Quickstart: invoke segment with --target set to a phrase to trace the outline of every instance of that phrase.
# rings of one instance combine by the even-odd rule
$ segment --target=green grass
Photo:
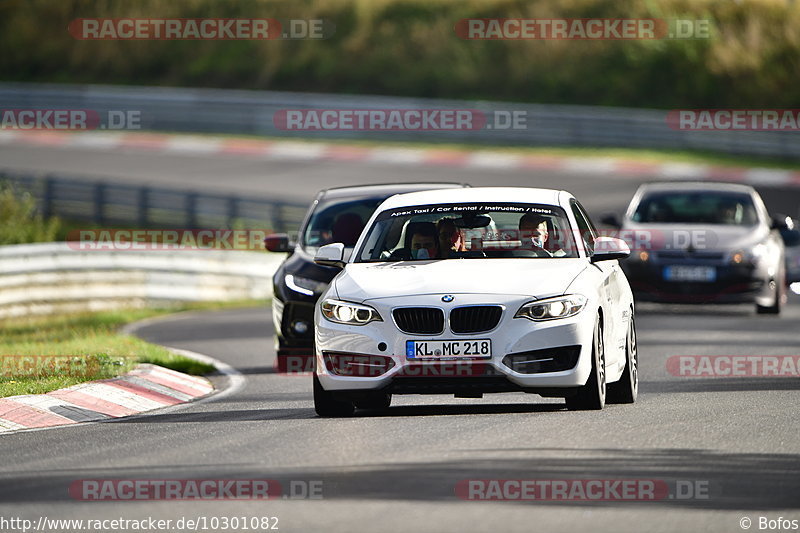
[[[236,302],[188,304],[169,308],[124,310],[12,319],[0,322],[0,397],[28,394],[41,394],[87,381],[110,378],[130,370],[140,363],[150,363],[194,375],[202,375],[213,371],[215,367],[170,352],[164,348],[118,332],[122,326],[143,319],[181,311],[217,309],[250,306],[266,305],[265,301],[240,301]]]
[[[60,222],[58,218],[52,217],[45,219],[36,209],[36,200],[29,192],[17,190],[9,184],[0,180],[0,245],[19,244],[37,242],[46,242],[55,240],[59,234]]]
[[[467,0],[193,0],[189,2],[158,0],[123,2],[88,0],[7,0],[0,7],[0,76],[3,80],[283,90],[424,97],[583,104],[657,108],[797,108],[800,104],[800,93],[796,90],[800,68],[800,4],[777,0],[712,1],[708,0]],[[248,18],[253,16],[296,19],[325,19],[336,25],[335,35],[327,39],[289,40],[78,40],[66,30],[75,18]],[[463,40],[453,30],[460,18],[510,18],[650,18],[712,21],[710,38],[649,40]]]

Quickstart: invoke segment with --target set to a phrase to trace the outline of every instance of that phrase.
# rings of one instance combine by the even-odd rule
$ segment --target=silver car
[[[787,228],[785,217],[771,218],[759,194],[751,187],[743,184],[704,182],[670,182],[643,184],[635,194],[621,223],[608,216],[602,222],[619,227],[619,236],[627,241],[632,250],[630,258],[621,263],[638,300],[687,303],[755,303],[758,313],[779,314],[786,298],[786,269],[784,261],[784,245],[779,231]]]

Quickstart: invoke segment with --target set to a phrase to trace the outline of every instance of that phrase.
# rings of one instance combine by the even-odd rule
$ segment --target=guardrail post
[[[197,227],[197,205],[198,193],[190,193],[185,196],[186,222],[187,227],[192,229]]]
[[[46,175],[44,178],[44,185],[42,209],[44,218],[50,218],[54,213],[55,182],[56,178],[50,175]]]
[[[281,233],[285,232],[285,222],[284,218],[282,214],[283,208],[283,204],[278,202],[274,202],[271,207],[270,219],[273,227],[272,230],[273,233]]]
[[[138,225],[142,227],[147,226],[148,222],[149,200],[149,188],[145,186],[138,190],[137,206],[138,212]]]
[[[239,202],[238,198],[232,196],[228,199],[227,210],[227,226],[232,227],[235,221],[239,217],[238,202]]]
[[[94,185],[94,193],[93,197],[94,205],[94,223],[102,225],[105,221],[104,211],[106,191],[106,184],[99,182]]]

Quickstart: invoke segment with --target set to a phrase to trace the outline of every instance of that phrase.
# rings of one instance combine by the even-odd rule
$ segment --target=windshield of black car
[[[356,200],[348,199],[338,199],[320,202],[314,210],[301,237],[301,244],[306,251],[313,255],[318,247],[332,243],[341,242],[347,247],[354,247],[361,233],[366,222],[377,207],[385,198],[364,198]]]
[[[462,203],[426,205],[392,209],[381,212],[367,232],[363,245],[355,256],[355,262],[367,262],[438,259],[505,258],[550,258],[579,257],[566,214],[560,207],[541,204],[499,203]]]
[[[662,192],[649,194],[643,197],[632,216],[633,222],[646,223],[673,223],[712,224],[750,226],[756,224],[758,220],[756,210],[750,195],[742,193],[698,191],[684,192]]]

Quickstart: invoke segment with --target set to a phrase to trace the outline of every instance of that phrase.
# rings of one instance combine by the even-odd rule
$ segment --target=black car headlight
[[[321,310],[324,317],[332,322],[349,325],[365,325],[373,321],[382,321],[382,319],[377,311],[370,306],[331,299],[326,299],[321,304]]]
[[[294,291],[308,296],[312,296],[316,293],[321,293],[327,288],[328,284],[310,279],[290,274],[286,274],[284,280],[287,287]]]
[[[575,294],[533,301],[525,304],[515,314],[514,318],[525,318],[535,321],[543,321],[570,317],[575,315],[580,312],[587,302],[587,298],[583,295]]]

